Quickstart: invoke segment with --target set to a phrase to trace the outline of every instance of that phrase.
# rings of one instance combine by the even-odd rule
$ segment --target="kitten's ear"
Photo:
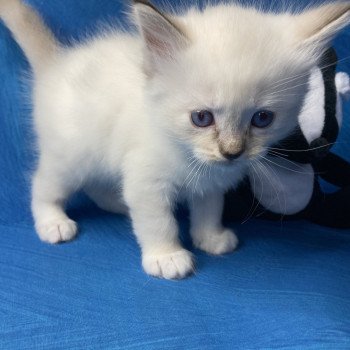
[[[308,10],[296,16],[296,32],[299,39],[303,41],[304,44],[316,45],[320,47],[327,47],[336,34],[350,23],[350,1],[338,2],[328,4]]]
[[[137,23],[141,32],[148,54],[148,59],[152,62],[149,62],[152,66],[161,60],[167,60],[174,59],[180,51],[187,47],[189,40],[176,23],[158,10],[156,7],[146,0],[133,0],[134,5],[133,5]]]

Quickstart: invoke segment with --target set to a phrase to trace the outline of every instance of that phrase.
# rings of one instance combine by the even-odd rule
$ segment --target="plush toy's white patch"
[[[303,107],[301,112],[299,116],[299,121],[300,127],[305,137],[309,144],[314,140],[321,137],[325,122],[325,89],[323,77],[322,72],[317,66],[311,70],[309,81],[309,89],[307,93],[305,98]]]
[[[337,111],[336,116],[338,123],[339,127],[341,127],[343,118],[342,98],[346,100],[350,100],[350,79],[348,74],[344,72],[340,72],[336,74],[335,83],[336,81],[337,95]]]
[[[307,206],[311,199],[314,187],[314,172],[311,164],[301,164],[284,159],[275,157],[269,157],[274,164],[267,162],[264,171],[257,174],[251,170],[250,173],[250,179],[255,196],[259,201],[262,206],[272,212],[284,215],[293,215],[301,211]]]
[[[349,100],[350,98],[350,79],[348,74],[344,72],[338,72],[336,76],[336,87],[338,92],[341,96],[347,100]]]

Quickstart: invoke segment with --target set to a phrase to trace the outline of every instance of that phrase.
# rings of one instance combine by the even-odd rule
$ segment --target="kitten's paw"
[[[230,253],[236,249],[238,245],[238,239],[234,232],[229,229],[224,229],[219,232],[212,232],[204,233],[197,235],[193,235],[193,242],[196,247],[210,254],[215,255],[220,255]]]
[[[182,249],[177,251],[170,253],[149,254],[145,253],[142,260],[143,267],[146,273],[153,276],[168,279],[181,279],[194,272],[194,263],[192,255],[190,252],[184,249]]]
[[[52,244],[56,244],[61,242],[68,241],[72,240],[76,235],[78,230],[77,224],[73,221],[67,218],[68,219],[59,219],[55,221],[51,221],[37,226],[37,231],[39,236],[42,241]]]

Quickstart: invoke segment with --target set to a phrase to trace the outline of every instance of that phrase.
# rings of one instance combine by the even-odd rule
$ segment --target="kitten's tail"
[[[0,17],[12,33],[15,39],[23,50],[29,61],[35,73],[40,72],[54,57],[59,49],[59,44],[54,37],[53,33],[49,29],[37,13],[29,6],[25,4],[20,0],[0,0]]]

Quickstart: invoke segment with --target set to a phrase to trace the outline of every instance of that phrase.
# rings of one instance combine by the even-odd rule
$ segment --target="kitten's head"
[[[193,9],[183,16],[166,16],[146,1],[135,1],[134,7],[137,21],[143,37],[145,50],[145,71],[148,76],[147,101],[156,124],[161,126],[167,134],[176,139],[198,159],[215,164],[234,164],[234,158],[242,161],[253,160],[266,153],[268,147],[284,138],[294,130],[307,86],[309,70],[316,64],[336,33],[350,21],[350,2],[326,5],[297,14],[281,14],[263,13],[251,8],[245,8],[234,5],[219,5],[200,11]]]

